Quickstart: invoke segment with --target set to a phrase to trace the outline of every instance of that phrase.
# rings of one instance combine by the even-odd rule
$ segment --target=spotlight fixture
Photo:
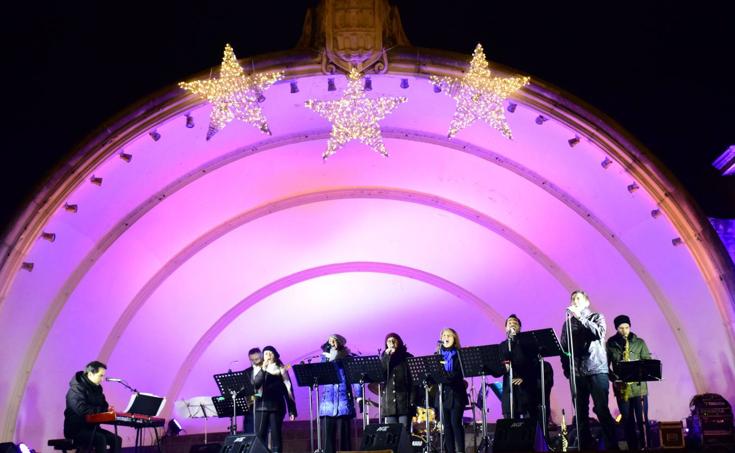
[[[64,208],[67,212],[73,213],[77,213],[78,209],[78,205],[76,204],[65,203]]]
[[[54,242],[56,238],[56,234],[55,233],[43,232],[42,231],[41,238],[50,242]]]
[[[633,182],[627,186],[627,189],[629,193],[632,193],[636,191],[640,188],[637,183]]]
[[[507,111],[511,113],[513,113],[516,111],[517,105],[516,103],[510,102],[507,107]]]
[[[547,118],[542,115],[538,115],[535,120],[535,122],[537,125],[541,125],[545,122],[548,121],[548,118]]]
[[[731,145],[714,161],[712,165],[718,170],[720,171],[722,176],[729,176],[735,174],[735,145]]]
[[[259,103],[263,103],[266,99],[262,91],[256,91],[257,97],[257,102]]]
[[[437,85],[434,85],[433,91],[436,93],[440,93],[442,91],[441,86]]]
[[[32,450],[28,445],[23,442],[20,442],[18,445],[18,449],[20,453],[35,453],[35,450]]]
[[[293,94],[300,92],[299,91],[297,81],[291,81],[290,84],[290,93]]]
[[[336,87],[334,78],[330,77],[329,79],[328,77],[328,86],[327,90],[331,92],[332,91],[336,91]]]
[[[132,154],[129,154],[124,152],[120,152],[119,155],[120,159],[121,159],[127,163],[130,163],[132,159]]]
[[[32,272],[34,268],[34,263],[32,262],[23,262],[21,266],[21,269],[29,272]]]
[[[195,125],[193,117],[192,118],[191,114],[187,114],[186,117],[186,128],[190,128],[188,129],[194,128]]]
[[[679,237],[672,239],[672,245],[676,247],[679,246],[683,245],[683,240]]]
[[[403,89],[408,89],[409,87],[409,82],[407,78],[402,78],[401,80],[400,87]]]
[[[90,182],[98,186],[101,186],[103,181],[103,178],[92,175],[90,179]]]
[[[370,77],[365,77],[364,80],[364,91],[372,91],[372,81]]]
[[[608,157],[606,156],[604,160],[601,162],[601,166],[605,169],[606,169],[612,164],[612,160]]]
[[[657,208],[652,210],[651,211],[650,213],[653,219],[658,218],[661,214],[661,210]]]
[[[176,419],[170,419],[167,425],[167,430],[166,432],[167,436],[172,437],[176,437],[183,429],[180,424]]]
[[[568,140],[568,143],[570,147],[574,147],[575,146],[580,142],[580,138],[577,136],[574,137]]]
[[[149,136],[155,141],[156,141],[160,140],[161,136],[162,135],[155,130],[149,133]]]

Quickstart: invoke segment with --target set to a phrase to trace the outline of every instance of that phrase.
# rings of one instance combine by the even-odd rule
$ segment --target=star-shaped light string
[[[387,157],[388,153],[384,145],[378,121],[384,118],[398,106],[406,101],[406,97],[379,97],[371,99],[367,98],[364,91],[362,78],[358,70],[353,67],[348,77],[348,84],[340,99],[327,101],[310,99],[305,102],[305,106],[314,111],[332,123],[332,130],[327,146],[327,150],[322,154],[323,159],[327,159],[347,143],[353,140],[358,140],[382,155]]]
[[[201,80],[190,82],[180,82],[178,86],[210,102],[213,108],[210,117],[210,122],[207,134],[207,141],[235,118],[259,128],[263,133],[271,134],[268,124],[259,104],[266,99],[262,93],[274,83],[283,78],[283,72],[257,73],[246,76],[235,55],[231,46],[226,44],[223,58],[218,79]]]
[[[467,127],[477,120],[481,119],[508,138],[512,138],[511,130],[506,120],[503,105],[504,100],[519,89],[529,83],[530,77],[518,77],[500,78],[492,76],[482,46],[478,44],[473,53],[469,71],[462,78],[430,76],[430,81],[434,86],[439,88],[445,93],[456,100],[456,108],[450,126],[448,136],[453,137],[461,130]]]

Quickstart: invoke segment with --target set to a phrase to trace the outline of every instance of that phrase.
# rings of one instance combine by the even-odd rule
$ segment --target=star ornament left
[[[283,78],[284,72],[257,73],[247,76],[238,62],[232,47],[226,43],[219,78],[189,82],[180,82],[179,87],[207,100],[212,106],[209,126],[206,139],[209,140],[235,118],[251,125],[270,135],[271,133],[260,105],[265,99],[263,93],[274,83]]]
[[[310,99],[305,102],[305,106],[328,120],[332,125],[331,134],[327,145],[327,149],[322,156],[325,160],[350,141],[357,140],[368,146],[375,151],[386,157],[388,153],[383,142],[381,131],[378,122],[394,111],[394,109],[408,100],[404,97],[387,97],[367,98],[364,91],[362,78],[358,70],[353,67],[348,76],[348,84],[340,99],[327,101]]]
[[[517,77],[499,78],[492,75],[481,44],[476,44],[469,70],[462,78],[430,76],[430,81],[433,85],[456,100],[456,108],[449,129],[448,137],[452,138],[460,131],[480,119],[503,134],[508,139],[512,138],[511,130],[506,120],[503,106],[503,102],[511,95],[530,82],[530,77]]]

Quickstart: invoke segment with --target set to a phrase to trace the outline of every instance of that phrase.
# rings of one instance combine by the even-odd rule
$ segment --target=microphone
[[[120,378],[106,378],[104,379],[108,382],[121,382],[124,380]]]
[[[228,372],[232,373],[232,365],[236,363],[239,363],[239,360],[234,360],[230,362],[228,366]]]
[[[443,344],[443,340],[439,339],[438,341],[437,339],[437,344]]]

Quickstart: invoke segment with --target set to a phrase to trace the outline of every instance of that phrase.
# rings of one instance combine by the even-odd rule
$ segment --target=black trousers
[[[608,404],[609,384],[608,375],[604,373],[587,376],[578,376],[576,380],[577,384],[577,414],[579,418],[580,437],[582,449],[594,449],[595,447],[591,434],[589,424],[589,400],[592,396],[593,406],[593,410],[596,415],[602,427],[606,449],[618,449],[615,431],[615,422],[610,412]]]
[[[322,416],[321,421],[323,429],[323,448],[325,453],[334,453],[338,450],[343,451],[351,451],[351,424],[353,417],[349,416],[339,416],[335,417],[327,416]],[[339,445],[336,438],[339,432]]]
[[[89,427],[81,431],[74,436],[73,440],[78,450],[81,449],[85,450],[91,448],[97,453],[106,453],[108,445],[113,453],[120,452],[122,440],[120,436],[116,436],[113,432],[108,431],[99,427]]]
[[[626,439],[629,450],[637,450],[644,446],[645,436],[646,432],[644,423],[646,423],[648,418],[647,409],[647,395],[640,397],[631,397],[626,401],[621,398],[616,398],[618,406],[622,419],[621,421],[624,427]]]
[[[444,449],[449,453],[464,453],[465,449],[465,435],[463,423],[463,416],[464,408],[458,405],[454,405],[450,408],[444,407],[444,412],[443,416],[444,422]]]
[[[285,411],[256,411],[256,434],[266,447],[268,444],[268,435],[269,429],[271,436],[271,451],[275,453],[280,453],[283,451],[282,446],[282,430],[283,420],[285,415]]]

